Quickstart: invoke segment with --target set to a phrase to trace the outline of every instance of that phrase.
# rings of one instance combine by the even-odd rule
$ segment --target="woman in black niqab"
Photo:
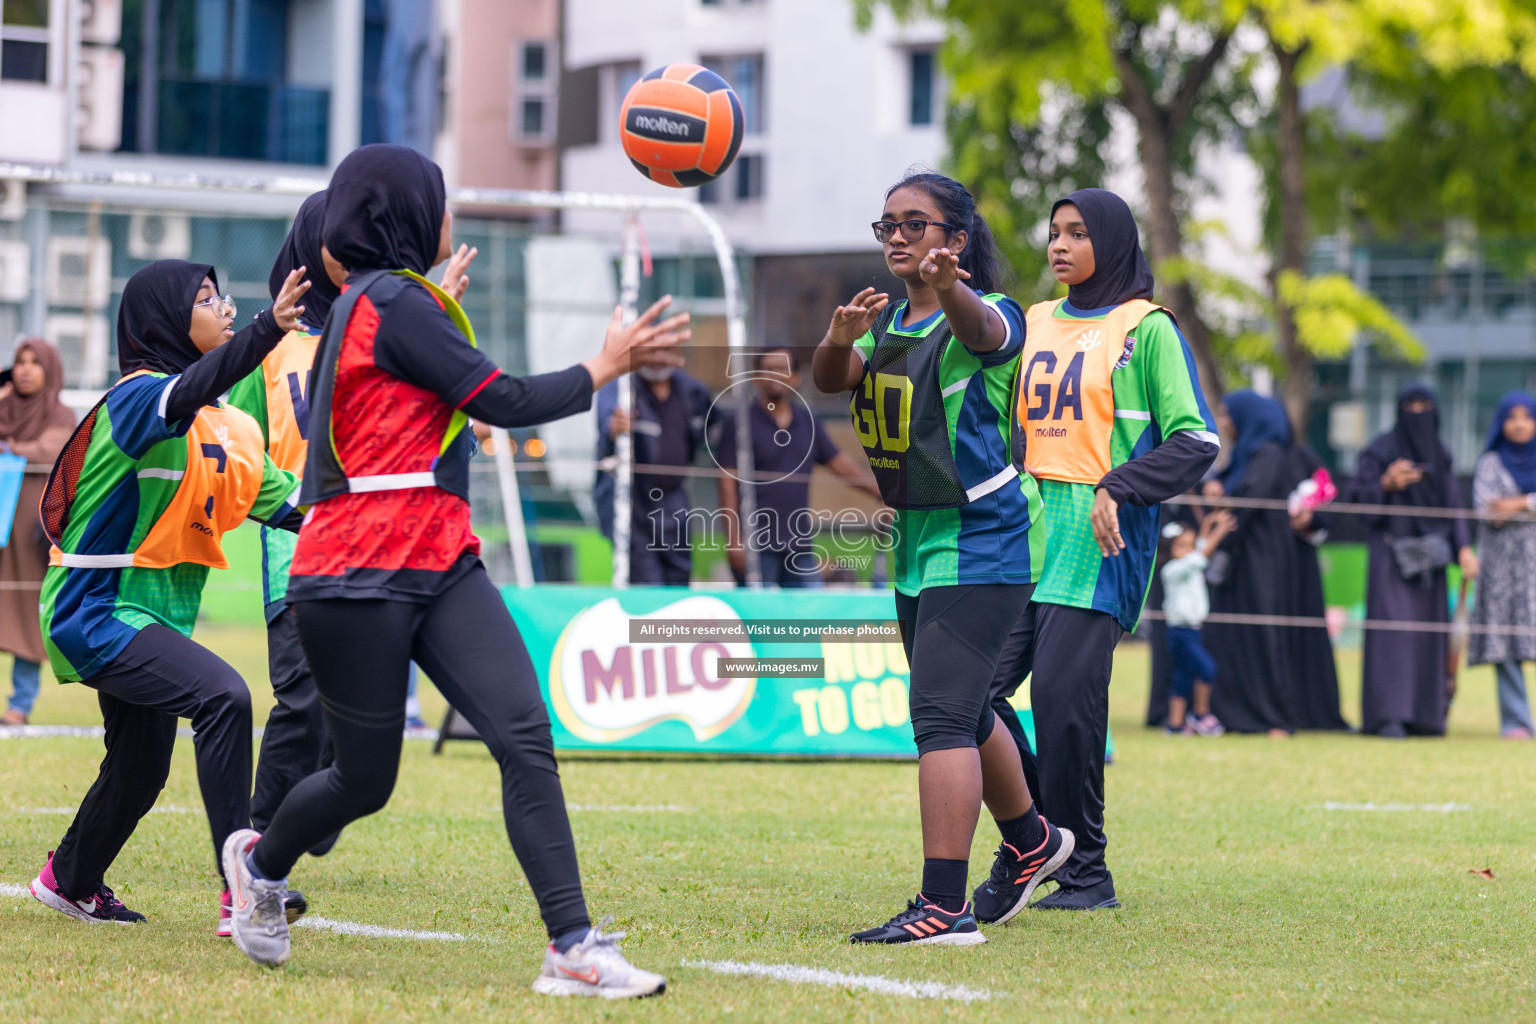
[[[1392,429],[1379,436],[1361,453],[1355,475],[1343,489],[1343,501],[1401,507],[1402,511],[1367,518],[1370,536],[1366,610],[1367,619],[1446,624],[1449,619],[1446,567],[1404,578],[1394,555],[1393,544],[1412,538],[1443,536],[1466,577],[1476,577],[1477,561],[1465,519],[1415,515],[1413,509],[1464,507],[1450,454],[1438,437],[1439,420],[1433,390],[1420,383],[1404,388],[1398,397],[1398,415]],[[1389,737],[1444,734],[1448,699],[1447,635],[1442,633],[1371,630],[1365,634],[1362,673],[1362,732]]]

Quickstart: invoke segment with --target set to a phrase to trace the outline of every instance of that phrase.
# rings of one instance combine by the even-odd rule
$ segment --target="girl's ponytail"
[[[977,209],[975,199],[966,187],[956,180],[934,172],[913,170],[887,191],[887,197],[897,189],[907,187],[920,189],[938,204],[945,221],[968,233],[967,244],[960,257],[960,267],[971,275],[967,284],[985,294],[1001,292],[1011,283],[1011,273],[1000,252],[988,224]]]

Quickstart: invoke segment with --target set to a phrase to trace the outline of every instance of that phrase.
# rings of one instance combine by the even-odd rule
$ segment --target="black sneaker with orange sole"
[[[950,914],[920,895],[909,902],[906,909],[881,926],[853,934],[849,940],[856,944],[901,944],[974,945],[984,943],[986,939],[979,930],[969,901],[957,912]]]
[[[1054,827],[1042,818],[1047,833],[1040,845],[1031,851],[1020,852],[1007,842],[1001,844],[996,854],[990,877],[973,892],[975,915],[981,923],[1005,924],[1025,907],[1036,888],[1069,860],[1075,848],[1075,839],[1071,831]]]

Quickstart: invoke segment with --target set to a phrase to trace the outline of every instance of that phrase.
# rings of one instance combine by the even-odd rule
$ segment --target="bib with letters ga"
[[[1038,477],[1057,481],[1095,485],[1112,469],[1111,448],[1115,418],[1112,373],[1126,351],[1126,338],[1148,314],[1163,308],[1147,300],[1132,300],[1118,305],[1100,319],[1061,318],[1054,315],[1065,299],[1034,304],[1026,312],[1026,338],[1020,362],[1016,417],[1024,435],[1026,464]]]

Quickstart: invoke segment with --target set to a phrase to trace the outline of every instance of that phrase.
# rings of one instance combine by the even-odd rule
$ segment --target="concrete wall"
[[[730,238],[741,251],[754,253],[867,252],[876,249],[868,224],[878,216],[885,189],[913,162],[937,166],[944,152],[942,124],[908,127],[907,47],[939,45],[943,31],[931,22],[902,27],[883,15],[867,34],[854,28],[852,4],[841,0],[729,0],[708,7],[695,0],[566,0],[566,68],[635,61],[645,70],[670,63],[696,61],[702,56],[764,55],[766,132],[744,143],[743,151],[764,154],[766,173],[763,199],[715,208]],[[571,148],[562,153],[564,188],[580,190],[660,195],[676,192],[642,178],[623,155],[613,125],[601,124],[598,144]],[[615,231],[613,219],[571,215],[565,222],[575,230]],[[677,224],[657,218],[646,226],[653,242],[662,244]],[[604,113],[616,119],[616,97],[600,98]]]

